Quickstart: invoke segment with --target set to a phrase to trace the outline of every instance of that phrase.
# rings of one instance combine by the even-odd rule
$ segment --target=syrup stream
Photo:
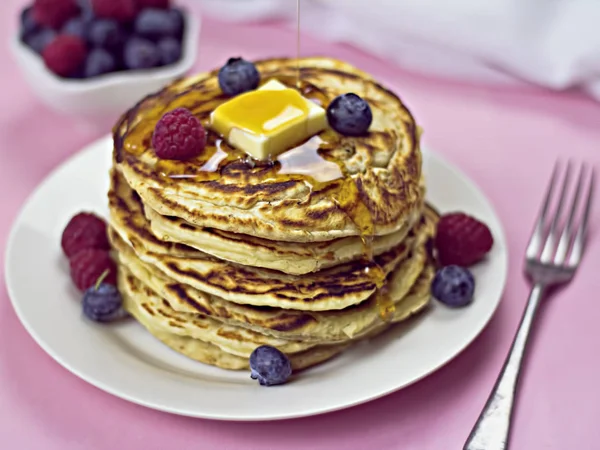
[[[300,31],[301,17],[301,13],[300,0],[297,0],[297,57],[297,88],[300,89],[301,87],[301,81],[300,60]]]

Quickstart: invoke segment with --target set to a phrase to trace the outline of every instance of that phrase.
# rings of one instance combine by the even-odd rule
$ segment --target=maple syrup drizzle
[[[363,248],[363,253],[367,260],[372,261],[374,257],[373,250],[373,243],[374,239],[373,236],[371,236],[361,235],[361,239]]]
[[[341,168],[337,163],[325,159],[319,154],[319,150],[324,142],[321,136],[317,135],[300,145],[279,155],[277,161],[280,165],[277,175],[302,175],[312,178],[318,184],[323,184],[344,178],[344,173]]]
[[[219,140],[216,144],[216,151],[213,155],[200,169],[200,171],[207,172],[216,172],[219,168],[222,162],[227,160],[228,156],[229,156],[227,152],[222,148],[223,141]]]
[[[377,293],[377,302],[380,318],[385,322],[389,322],[392,320],[396,310],[395,304],[392,300],[390,295],[388,286],[382,286]]]

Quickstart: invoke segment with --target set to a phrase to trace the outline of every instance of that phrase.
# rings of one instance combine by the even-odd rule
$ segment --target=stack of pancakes
[[[254,161],[210,131],[209,114],[227,99],[218,88],[217,71],[178,81],[145,99],[125,114],[114,129],[114,153],[109,196],[110,214],[109,234],[118,266],[118,280],[125,307],[147,330],[172,349],[199,361],[229,369],[247,369],[249,356],[257,346],[272,345],[287,354],[296,370],[330,359],[359,340],[372,337],[427,306],[433,269],[427,248],[437,222],[437,214],[425,204],[417,126],[401,100],[369,76],[344,62],[323,58],[265,60],[256,63],[263,82],[275,78],[325,107],[337,96],[352,91],[369,101],[375,119],[367,136],[347,137],[328,130],[272,161]],[[189,108],[209,130],[206,150],[199,157],[185,162],[159,160],[153,152],[150,137],[161,115],[178,107]],[[301,83],[297,84],[297,66],[300,65]]]

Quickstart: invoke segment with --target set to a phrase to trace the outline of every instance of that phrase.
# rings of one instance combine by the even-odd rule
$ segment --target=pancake
[[[303,243],[275,241],[220,230],[197,227],[175,217],[161,215],[146,205],[145,214],[151,225],[151,230],[155,236],[160,236],[163,241],[184,244],[223,260],[239,264],[276,270],[293,275],[303,275],[364,257],[365,245],[359,237],[340,238],[332,241]],[[373,238],[371,252],[377,256],[401,244],[410,231],[408,224],[392,234]]]
[[[268,345],[276,347],[286,353],[297,353],[315,346],[315,344],[289,340],[277,339],[271,336],[267,336],[244,328],[232,326],[203,315],[178,312],[172,309],[169,303],[158,295],[129,272],[123,265],[119,267],[118,281],[119,291],[129,299],[125,304],[125,309],[130,312],[136,310],[135,316],[145,315],[145,322],[150,323],[154,329],[166,331],[179,335],[190,337],[211,343],[229,353],[248,358],[255,348],[261,345]]]
[[[141,313],[142,309],[136,305],[140,304],[135,298],[136,293],[123,289],[124,306],[147,330],[163,343],[179,353],[200,362],[231,370],[241,370],[249,368],[248,358],[229,353],[218,346],[201,340],[168,331],[164,328],[155,328],[153,321],[149,320],[150,316]],[[302,352],[287,354],[295,371],[305,369],[328,360],[350,347],[349,343],[343,344],[314,346]],[[404,307],[395,314],[394,322],[405,320],[422,310],[427,305],[429,298],[429,281],[426,276],[421,282],[416,284],[403,302]],[[386,323],[382,323],[371,331],[365,338],[373,337],[387,330],[390,325]],[[433,269],[430,265],[427,270],[433,275]]]
[[[229,263],[199,252],[191,256],[177,256],[164,252],[152,252],[148,247],[164,245],[155,238],[145,239],[151,233],[146,229],[142,232],[124,227],[116,228],[122,224],[112,220],[108,238],[113,242],[119,237],[129,243],[139,259],[155,267],[172,280],[235,303],[262,306],[311,311],[339,310],[362,302],[375,292],[385,279],[406,257],[415,245],[422,245],[432,236],[435,222],[425,220],[416,227],[413,238],[406,240],[399,246],[369,261],[355,261],[300,277],[289,275],[274,271]],[[130,215],[132,219],[136,214],[132,211]]]
[[[191,338],[170,333],[164,331],[147,328],[148,331],[160,341],[178,353],[196,361],[206,364],[229,370],[249,370],[249,359],[227,353],[215,345]],[[340,345],[331,346],[320,346],[312,348],[304,352],[288,355],[293,370],[297,371],[309,368],[329,360],[343,352],[349,345]],[[143,324],[142,319],[138,317],[138,321]]]
[[[193,256],[197,250],[223,260],[240,264],[277,270],[294,275],[301,275],[364,257],[365,245],[359,237],[340,238],[333,241],[310,243],[299,243],[267,240],[247,235],[197,227],[175,217],[161,215],[146,205],[142,205],[140,197],[132,190],[123,178],[116,170],[112,170],[109,194],[109,203],[114,220],[122,223],[129,228],[146,228],[146,223],[150,222],[150,230],[156,239],[172,244],[151,247],[154,252],[164,252],[174,255]],[[371,244],[372,254],[377,256],[401,244],[409,233],[411,229],[403,228],[389,235],[374,238]],[[147,222],[139,215],[142,210],[145,214]],[[132,217],[131,211],[136,212]]]
[[[381,321],[382,303],[395,305],[403,300],[414,284],[424,277],[428,277],[428,272],[424,270],[428,257],[425,245],[413,249],[409,257],[395,270],[391,273],[386,282],[387,296],[384,300],[377,293],[359,305],[337,311],[310,312],[239,305],[171,280],[154,267],[139,260],[131,248],[119,238],[114,243],[118,263],[167,302],[174,311],[191,314],[207,316],[222,322],[251,330],[280,339],[301,340],[307,342],[340,342],[360,335],[377,323]]]
[[[174,82],[157,94],[147,97],[124,115],[114,129],[114,162],[129,184],[154,211],[161,215],[177,217],[192,225],[259,237],[267,240],[301,242],[322,242],[350,236],[383,236],[410,227],[418,220],[423,202],[423,185],[418,131],[413,117],[399,98],[363,72],[345,63],[327,58],[306,58],[302,59],[270,59],[255,63],[264,82],[274,78],[291,87],[295,87],[298,63],[302,74],[301,93],[325,107],[338,95],[352,91],[369,101],[374,118],[368,134],[357,137],[342,136],[329,129],[297,148],[297,159],[284,161],[281,154],[275,162],[250,160],[246,154],[230,147],[209,129],[207,147],[197,158],[184,162],[158,160],[151,148],[151,136],[156,123],[164,113],[178,107],[187,107],[206,125],[211,112],[227,100],[218,87],[217,71]],[[320,170],[326,166],[338,175],[332,176]]]

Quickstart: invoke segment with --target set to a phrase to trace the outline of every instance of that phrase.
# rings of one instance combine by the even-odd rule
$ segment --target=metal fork
[[[563,212],[567,199],[571,174],[571,165],[567,163],[557,204],[552,215],[550,211],[553,195],[561,170],[558,162],[555,167],[538,217],[527,248],[525,258],[525,272],[533,286],[521,322],[502,370],[488,399],[486,404],[462,450],[506,450],[508,447],[512,413],[521,366],[530,333],[538,307],[548,288],[570,282],[580,264],[584,252],[588,221],[593,196],[595,175],[594,170],[581,166],[574,194],[569,206],[565,224],[561,226]],[[581,207],[580,200],[583,190],[587,191]]]

